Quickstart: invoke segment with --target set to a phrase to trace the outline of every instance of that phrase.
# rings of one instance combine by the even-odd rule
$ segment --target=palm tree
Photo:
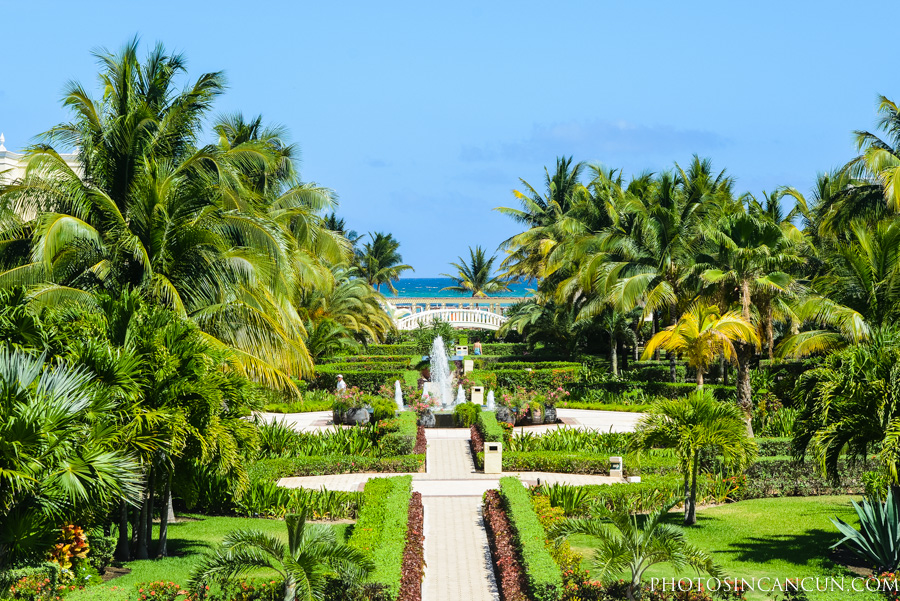
[[[758,345],[759,341],[755,328],[736,311],[732,311],[721,314],[718,307],[695,304],[688,309],[674,326],[670,326],[653,336],[646,346],[642,358],[649,359],[658,348],[666,349],[672,356],[678,354],[684,357],[690,366],[696,369],[698,388],[703,386],[703,376],[710,364],[720,356],[730,361],[736,361],[737,353],[735,347],[735,342]]]
[[[237,530],[226,535],[221,549],[205,558],[192,572],[189,587],[202,599],[205,587],[211,581],[225,581],[236,576],[262,568],[274,570],[284,581],[284,601],[318,601],[323,600],[328,577],[351,571],[364,577],[372,570],[372,564],[363,552],[345,544],[337,542],[333,529],[323,525],[307,525],[305,511],[299,515],[288,515],[285,519],[288,537],[287,546],[278,538],[253,530]]]
[[[741,469],[753,461],[757,452],[756,444],[746,430],[740,408],[731,403],[717,401],[709,390],[699,389],[686,397],[662,400],[655,403],[640,421],[636,430],[636,446],[647,449],[661,446],[674,449],[680,460],[684,478],[685,502],[685,525],[696,524],[696,500],[700,453],[705,450],[713,450],[721,456],[724,463]]]
[[[619,311],[614,307],[607,307],[595,321],[595,325],[605,332],[609,341],[609,355],[612,372],[616,377],[619,373],[618,362],[618,343],[626,341],[637,347],[637,336],[633,328],[633,324],[636,317],[635,313],[639,313],[639,309],[626,313]]]
[[[0,480],[0,567],[46,552],[57,536],[57,528],[62,520],[78,521],[108,511],[122,498],[134,505],[138,500],[140,470],[133,457],[117,446],[116,432],[109,415],[117,409],[115,401],[90,382],[88,373],[63,363],[52,366],[45,364],[43,356],[29,354],[24,351],[0,348],[0,472],[3,476]]]
[[[868,175],[874,180],[867,182],[868,187],[876,187],[880,189],[888,209],[894,213],[900,212],[900,108],[892,101],[883,95],[878,97],[879,103],[878,111],[882,114],[877,127],[889,135],[886,141],[877,135],[864,130],[855,132],[857,147],[860,154],[843,168],[854,175]]]
[[[393,283],[398,280],[404,271],[415,271],[410,265],[403,264],[402,256],[398,253],[399,244],[390,233],[375,232],[369,234],[370,241],[365,243],[362,248],[357,250],[356,259],[356,265],[359,272],[369,285],[380,291],[381,285],[386,285],[392,293],[397,293]]]
[[[488,259],[482,247],[476,246],[474,250],[469,246],[470,258],[467,263],[463,257],[459,257],[459,263],[450,263],[458,271],[457,275],[440,274],[445,277],[456,280],[456,285],[443,288],[443,290],[462,292],[471,292],[473,298],[485,298],[490,294],[509,290],[507,281],[498,276],[492,276],[492,266],[497,257],[493,256]]]
[[[677,571],[689,567],[694,568],[698,574],[703,571],[716,578],[721,572],[710,556],[698,548],[688,543],[682,530],[674,526],[662,522],[677,500],[672,500],[645,516],[631,513],[626,505],[621,505],[612,510],[600,505],[598,517],[568,519],[551,529],[550,536],[558,540],[577,534],[584,534],[597,538],[598,542],[594,550],[593,561],[602,578],[616,577],[621,572],[630,572],[630,580],[627,592],[628,599],[634,601],[641,597],[641,587],[643,576],[650,567],[660,564],[671,564]]]

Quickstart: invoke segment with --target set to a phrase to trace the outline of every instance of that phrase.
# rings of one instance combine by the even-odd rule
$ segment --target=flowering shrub
[[[180,598],[185,598],[190,594],[174,582],[168,581],[155,581],[151,582],[139,583],[135,586],[137,595],[131,598],[141,601],[151,599],[155,601],[176,601]]]
[[[747,476],[743,474],[729,476],[721,473],[715,474],[710,474],[707,474],[708,481],[705,489],[708,495],[716,504],[722,504],[740,499],[747,483]]]
[[[557,388],[549,391],[546,396],[548,404],[553,405],[567,401],[570,397],[570,393],[561,387],[557,387]]]
[[[207,601],[281,601],[284,597],[284,584],[279,580],[230,580],[221,584],[217,590],[211,591],[206,598]],[[190,597],[184,601],[191,601]]]
[[[427,393],[422,397],[409,404],[410,408],[418,415],[421,416],[438,405],[438,402]]]
[[[35,601],[47,599],[51,599],[55,596],[56,592],[52,586],[49,578],[38,576],[40,575],[33,575],[23,577],[10,587],[9,592],[12,599],[31,601]]]
[[[900,573],[892,572],[885,572],[872,579],[879,581],[879,589],[882,593],[882,595],[891,601],[900,601],[900,591],[898,591],[897,581],[900,580]],[[870,588],[875,588],[874,586],[870,586]]]

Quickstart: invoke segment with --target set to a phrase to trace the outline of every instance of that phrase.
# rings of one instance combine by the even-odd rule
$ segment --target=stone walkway
[[[481,511],[482,494],[487,490],[499,488],[499,476],[476,471],[470,449],[468,429],[427,429],[426,473],[413,473],[413,489],[423,495],[426,569],[423,585],[423,601],[498,601],[499,597]],[[362,490],[367,480],[376,477],[391,477],[399,474],[363,473],[283,478],[278,484],[285,487],[322,488],[351,491]],[[624,480],[607,476],[532,472],[502,474],[519,476],[527,485],[558,482],[572,484],[615,484]]]

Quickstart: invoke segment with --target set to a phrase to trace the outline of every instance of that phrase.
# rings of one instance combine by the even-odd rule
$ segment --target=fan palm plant
[[[641,597],[641,584],[645,572],[655,565],[668,564],[679,570],[689,567],[695,569],[698,574],[702,571],[717,577],[722,571],[705,552],[688,543],[682,530],[663,521],[669,510],[678,502],[672,499],[645,516],[629,512],[627,505],[620,505],[611,510],[601,506],[597,517],[568,519],[555,526],[550,533],[551,537],[559,539],[578,534],[584,534],[597,538],[598,542],[594,550],[593,561],[602,578],[614,577],[623,572],[630,573],[630,580],[627,590],[628,599],[634,601]]]
[[[639,422],[636,432],[635,443],[638,448],[670,447],[674,449],[679,458],[684,478],[685,504],[685,525],[696,524],[697,483],[700,454],[703,450],[713,450],[719,454],[726,465],[744,468],[756,458],[757,446],[745,429],[740,409],[735,404],[717,401],[711,392],[699,389],[686,397],[657,401]]]
[[[736,311],[721,313],[718,307],[695,304],[688,309],[674,326],[669,326],[651,338],[646,345],[642,359],[648,359],[659,347],[673,354],[678,354],[684,357],[690,366],[696,369],[698,387],[702,387],[704,382],[703,376],[710,364],[720,356],[724,356],[725,360],[735,361],[736,355],[735,343],[742,343],[758,345],[759,341],[755,328]]]
[[[355,573],[364,577],[373,567],[364,552],[337,541],[333,529],[323,525],[307,525],[305,511],[299,515],[289,515],[285,517],[288,539],[287,546],[279,538],[252,530],[242,530],[234,531],[225,536],[221,549],[203,559],[192,573],[189,587],[202,598],[206,585],[212,581],[224,581],[239,575],[262,568],[273,570],[284,580],[284,601],[318,601],[323,600],[328,577],[344,573]]]
[[[450,263],[458,271],[457,275],[440,274],[456,281],[456,285],[443,288],[445,290],[458,292],[471,293],[473,298],[485,298],[490,294],[509,290],[507,280],[492,274],[492,268],[496,257],[487,258],[484,249],[480,246],[476,246],[474,250],[469,248],[470,258],[468,262],[459,256],[459,263]]]

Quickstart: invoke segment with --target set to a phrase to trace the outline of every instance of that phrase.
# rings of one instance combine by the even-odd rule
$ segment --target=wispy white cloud
[[[580,160],[598,160],[606,162],[615,162],[618,155],[664,155],[673,159],[684,153],[704,153],[726,146],[729,142],[727,138],[710,131],[676,128],[669,125],[639,125],[621,121],[594,121],[574,121],[548,125],[536,124],[527,138],[521,141],[492,144],[463,146],[460,153],[460,160],[466,162],[521,161],[546,161],[548,156],[573,155]]]

